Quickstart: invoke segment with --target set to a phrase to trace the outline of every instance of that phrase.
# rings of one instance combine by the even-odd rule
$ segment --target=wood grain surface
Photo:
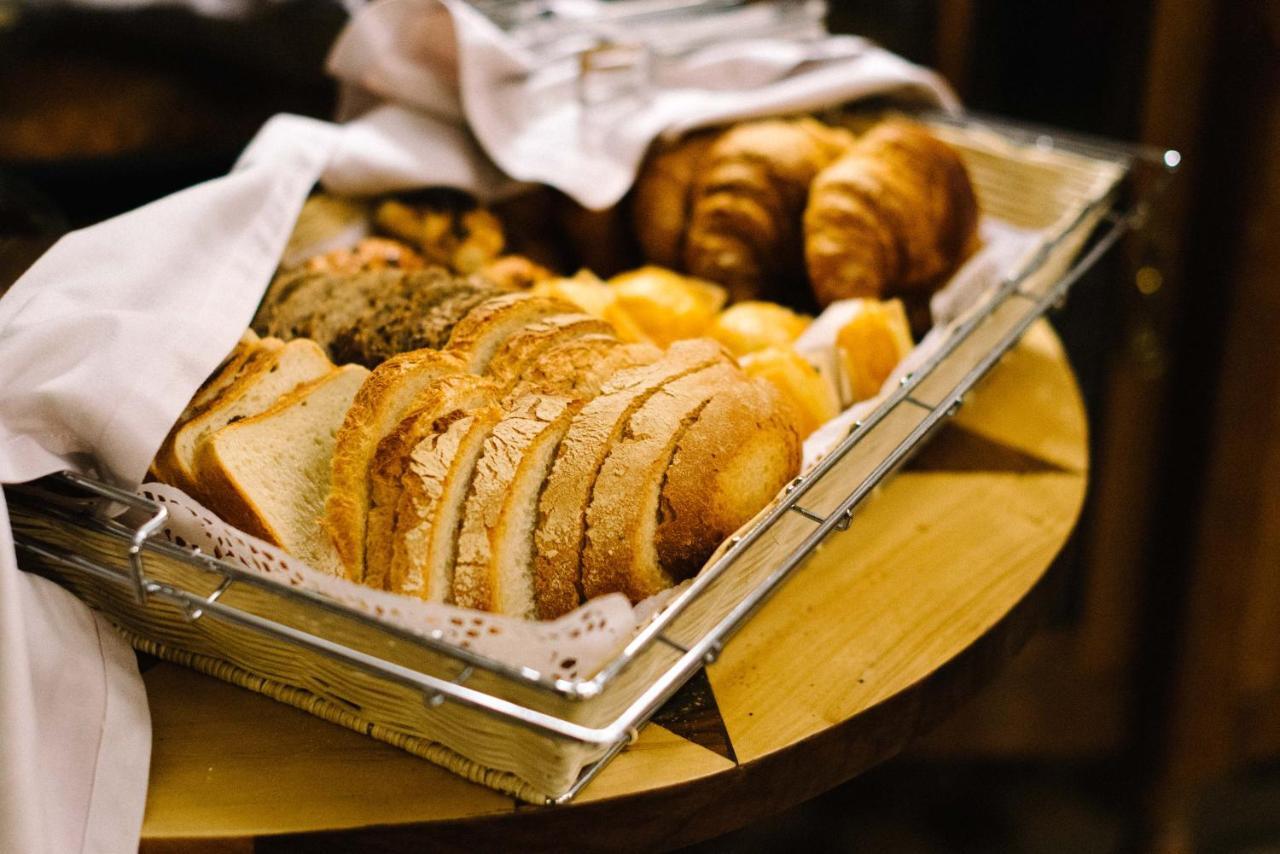
[[[728,646],[719,661],[690,683],[572,805],[528,808],[413,757],[244,690],[159,662],[145,672],[155,726],[151,784],[143,831],[145,852],[489,850],[630,850],[672,847],[728,831],[817,795],[897,752],[908,740],[946,717],[991,678],[1017,651],[1045,613],[1048,569],[1073,528],[1083,502],[1088,468],[1085,414],[1075,382],[1056,336],[1041,322],[974,393],[966,408],[772,599]]]

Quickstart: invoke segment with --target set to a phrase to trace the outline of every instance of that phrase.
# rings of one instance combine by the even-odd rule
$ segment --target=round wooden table
[[[957,417],[777,594],[727,647],[723,657],[687,686],[570,807],[528,807],[392,748],[260,696],[171,665],[157,662],[145,672],[154,728],[150,789],[143,829],[143,851],[240,851],[607,850],[669,848],[735,829],[822,793],[898,751],[910,738],[946,717],[1015,654],[1047,609],[1046,572],[1071,532],[1084,501],[1088,464],[1086,419],[1078,389],[1057,337],[1043,322],[996,368]]]

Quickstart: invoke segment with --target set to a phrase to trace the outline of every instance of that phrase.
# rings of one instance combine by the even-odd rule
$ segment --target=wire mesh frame
[[[858,505],[960,406],[966,393],[1021,337],[1031,324],[1064,299],[1071,286],[1129,230],[1142,223],[1151,199],[1180,161],[1177,152],[1053,136],[1037,129],[984,119],[980,123],[1021,144],[1048,146],[1114,162],[1128,171],[1135,161],[1157,167],[1160,178],[1123,212],[1114,212],[1115,186],[1081,210],[1078,221],[1064,229],[1063,237],[1088,220],[1101,216],[1102,233],[1068,271],[1041,294],[1029,294],[1020,286],[1046,263],[1063,238],[1050,241],[1014,276],[1005,279],[983,309],[957,327],[937,354],[911,374],[811,472],[793,482],[783,498],[760,522],[738,538],[593,678],[582,680],[553,679],[530,669],[512,667],[429,637],[402,630],[312,593],[280,585],[227,563],[153,539],[166,520],[165,508],[134,494],[73,473],[62,473],[46,480],[60,494],[68,488],[126,506],[146,518],[134,528],[105,518],[86,519],[83,512],[42,504],[49,516],[96,528],[126,544],[127,572],[98,564],[68,550],[16,537],[19,552],[35,559],[37,569],[57,579],[57,566],[82,572],[108,584],[127,585],[143,608],[152,600],[179,607],[190,621],[209,617],[299,646],[380,678],[419,690],[429,705],[450,702],[511,721],[541,733],[607,749],[603,757],[585,768],[572,788],[548,801],[560,804],[572,799],[636,734],[653,713],[701,667],[715,660],[729,638],[832,532],[846,529]],[[456,659],[461,672],[452,680],[423,673],[218,601],[232,584],[245,584],[366,624],[369,629]],[[598,696],[606,686],[656,642],[675,649],[680,657],[653,680],[611,723],[589,727],[465,685],[476,668],[576,701]],[[708,631],[691,643],[677,643],[664,632],[756,541],[788,513],[797,513],[816,526],[798,546]],[[899,407],[917,407],[926,414],[828,514],[813,513],[800,502],[804,496]],[[935,405],[921,401],[912,393],[986,321],[1011,301],[1025,303],[1023,313]],[[216,574],[220,578],[212,593],[201,595],[146,578],[144,561],[149,550]]]

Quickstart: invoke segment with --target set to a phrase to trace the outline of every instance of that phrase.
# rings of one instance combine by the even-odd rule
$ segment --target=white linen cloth
[[[522,47],[461,0],[382,0],[361,11],[339,37],[329,57],[329,72],[345,83],[344,98],[348,114],[382,103],[382,109],[413,110],[420,118],[418,146],[432,134],[455,135],[465,126],[503,174],[518,180],[552,185],[590,209],[614,205],[627,191],[648,145],[656,137],[732,120],[831,106],[872,95],[888,94],[953,110],[960,104],[938,74],[911,63],[863,39],[849,36],[829,36],[809,41],[755,39],[725,42],[657,61],[649,87],[585,106],[579,101],[578,57],[546,60]],[[340,186],[347,191],[378,192],[386,188],[379,183],[368,184],[344,174]],[[646,35],[661,44],[662,34],[651,29]]]
[[[837,103],[859,96],[905,90],[948,107],[956,101],[937,77],[860,40],[832,39],[798,45],[758,40],[692,54],[665,68],[652,95],[606,115],[583,116],[568,83],[534,61],[485,20],[457,2],[381,0],[359,13],[335,47],[330,68],[346,81],[358,81],[372,107],[346,126],[282,115],[267,122],[231,173],[61,239],[0,299],[0,484],[26,481],[64,468],[89,469],[118,484],[136,486],[174,418],[250,322],[305,197],[318,179],[334,192],[373,193],[444,183],[488,197],[513,190],[517,181],[546,181],[591,207],[607,206],[626,192],[646,145],[658,134],[739,117]],[[53,584],[19,572],[6,510],[0,500],[0,852],[127,851],[136,846],[144,806],[149,750],[149,719],[134,657],[108,624]]]

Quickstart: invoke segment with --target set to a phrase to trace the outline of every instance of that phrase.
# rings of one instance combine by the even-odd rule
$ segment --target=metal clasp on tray
[[[126,490],[106,484],[70,471],[57,473],[57,478],[77,488],[146,514],[148,518],[135,528],[131,536],[128,551],[131,579],[136,600],[141,604],[146,604],[148,597],[148,584],[144,569],[143,550],[147,541],[163,528],[168,519],[168,512],[166,508]]]

